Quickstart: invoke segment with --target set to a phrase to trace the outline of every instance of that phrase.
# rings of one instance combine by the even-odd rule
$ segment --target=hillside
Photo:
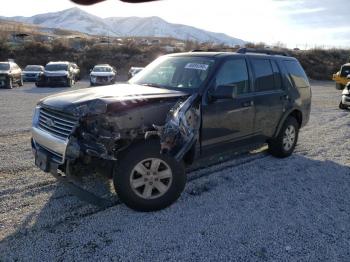
[[[195,41],[200,43],[209,42],[234,46],[235,45],[244,45],[246,41],[220,33],[211,32],[186,25],[170,23],[158,17],[112,17],[104,19],[90,14],[78,8],[72,8],[61,11],[37,15],[30,17],[0,17],[7,20],[33,24],[44,27],[55,28],[77,31],[93,35],[105,35],[121,37],[170,37],[185,40]]]

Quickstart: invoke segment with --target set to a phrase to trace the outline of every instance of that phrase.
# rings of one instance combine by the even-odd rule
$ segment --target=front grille
[[[48,82],[52,82],[53,83],[57,82],[61,83],[62,82],[66,82],[67,80],[67,78],[65,77],[47,77]]]
[[[40,110],[39,119],[39,126],[41,129],[46,131],[60,138],[66,139],[72,132],[74,128],[77,124],[78,123],[78,119],[73,116],[69,115],[65,113],[50,109],[45,108],[41,108]]]
[[[0,80],[6,80],[8,76],[4,74],[0,74]]]
[[[109,77],[107,76],[98,76],[97,79],[97,81],[108,81]]]

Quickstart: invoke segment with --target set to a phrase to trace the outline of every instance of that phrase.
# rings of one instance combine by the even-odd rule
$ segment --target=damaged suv
[[[33,120],[32,135],[32,143],[36,165],[45,172],[50,172],[56,176],[65,174],[75,176],[82,167],[92,168],[101,165],[103,171],[113,179],[115,189],[121,201],[131,208],[142,211],[158,210],[168,206],[178,199],[186,184],[185,165],[189,165],[201,157],[220,151],[237,149],[243,144],[267,143],[271,154],[277,157],[286,157],[292,154],[298,139],[298,130],[308,122],[311,105],[311,89],[307,76],[297,60],[282,53],[274,53],[268,50],[256,50],[242,49],[236,53],[214,52],[195,52],[167,55],[159,58],[149,65],[126,84],[119,84],[117,88],[108,86],[97,88],[83,89],[51,96],[40,101],[36,107]]]

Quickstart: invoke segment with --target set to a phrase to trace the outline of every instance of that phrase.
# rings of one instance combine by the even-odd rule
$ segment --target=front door
[[[233,142],[254,133],[254,124],[255,108],[250,86],[249,76],[245,58],[231,58],[225,61],[224,61],[217,73],[215,78],[210,86],[213,87],[208,90],[207,100],[202,107],[202,146],[203,150],[210,150],[214,147]],[[217,99],[210,99],[210,92],[225,85],[232,85],[236,86],[237,93],[233,98]]]

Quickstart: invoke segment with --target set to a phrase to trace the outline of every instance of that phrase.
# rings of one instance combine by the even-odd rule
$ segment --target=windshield
[[[67,65],[65,64],[48,64],[50,65],[46,65],[45,68],[46,71],[67,71]]]
[[[7,63],[0,63],[0,70],[9,70],[10,69],[10,65]]]
[[[27,71],[42,71],[42,70],[41,66],[29,65],[27,66],[26,66],[24,70]]]
[[[112,72],[112,69],[109,67],[94,67],[93,72]]]
[[[166,57],[161,57],[154,61],[129,81],[131,84],[147,85],[157,87],[163,87],[168,89],[185,90],[197,90],[207,78],[210,70],[215,61],[205,57],[196,57],[192,56],[180,57]]]

